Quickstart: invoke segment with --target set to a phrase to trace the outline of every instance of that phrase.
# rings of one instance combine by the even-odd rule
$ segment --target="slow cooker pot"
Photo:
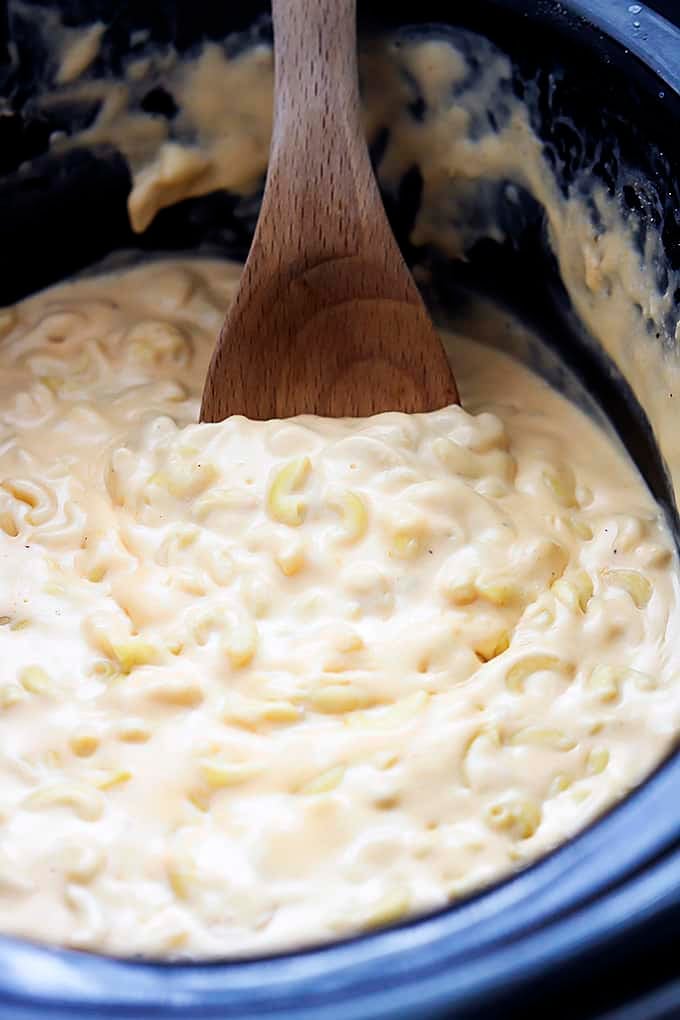
[[[680,931],[680,758],[672,756],[639,789],[582,834],[526,870],[448,909],[340,943],[243,962],[165,965],[116,960],[0,938],[0,1018],[133,1017],[334,1018],[525,1017],[538,1010],[552,1018],[597,1016],[645,1018],[680,1015],[680,987],[667,983],[675,973],[674,944]],[[484,34],[513,59],[513,86],[527,101],[533,123],[565,191],[587,165],[642,228],[660,232],[665,254],[657,285],[667,288],[680,265],[680,30],[644,5],[616,0],[478,0],[473,4],[425,0],[419,2],[359,2],[363,31],[399,26],[406,34],[462,27]],[[11,0],[0,16],[0,211],[3,247],[0,304],[7,303],[99,261],[116,250],[165,251],[201,248],[243,259],[257,212],[257,201],[220,193],[165,209],[141,236],[132,235],[125,212],[131,174],[115,149],[49,151],[53,132],[75,133],[94,113],[81,105],[49,114],[34,101],[49,81],[49,58],[31,27],[42,0]],[[635,387],[596,345],[574,313],[547,238],[542,208],[527,195],[514,208],[504,241],[480,239],[459,262],[411,244],[410,231],[420,196],[416,166],[385,200],[395,231],[411,264],[427,271],[427,298],[442,320],[454,321],[474,293],[491,297],[540,333],[578,378],[621,436],[678,536],[680,531],[668,466]],[[135,31],[149,29],[154,40],[188,50],[204,38],[269,38],[271,31],[264,2],[217,5],[201,0],[121,5],[111,0],[64,1],[58,8],[66,25],[87,24],[98,18],[111,25],[97,61],[114,75]],[[169,99],[156,89],[147,102],[162,116]]]

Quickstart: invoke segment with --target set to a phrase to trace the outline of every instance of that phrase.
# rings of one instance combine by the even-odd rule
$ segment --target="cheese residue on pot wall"
[[[635,213],[623,219],[618,196],[626,186],[644,192],[644,181],[621,165],[614,198],[586,168],[576,176],[565,199],[531,125],[527,107],[513,95],[511,61],[486,39],[461,29],[439,33],[436,27],[412,37],[407,31],[365,43],[360,60],[366,131],[371,140],[388,127],[386,147],[377,171],[384,190],[396,194],[406,171],[417,165],[423,178],[422,200],[410,240],[417,244],[432,244],[451,255],[463,258],[476,240],[506,236],[498,221],[499,192],[507,203],[523,189],[540,204],[563,281],[575,309],[594,341],[605,350],[631,384],[653,428],[677,490],[680,477],[680,438],[675,409],[680,391],[680,317],[674,295],[680,285],[678,274],[667,272],[658,225],[646,221],[642,233]],[[85,98],[103,100],[99,114],[91,128],[57,144],[66,145],[112,141],[128,159],[135,179],[128,207],[134,230],[144,230],[160,209],[183,198],[206,194],[219,188],[246,194],[255,192],[265,174],[272,120],[273,58],[271,47],[262,44],[241,48],[210,42],[182,60],[171,50],[130,57],[123,80],[114,82],[94,77],[47,96],[50,104]],[[179,112],[171,120],[145,113],[139,104],[151,87],[160,85],[174,98]],[[608,142],[615,152],[616,138]]]

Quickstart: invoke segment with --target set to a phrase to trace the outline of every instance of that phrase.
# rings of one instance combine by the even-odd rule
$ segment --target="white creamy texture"
[[[0,930],[118,954],[202,957],[256,952],[349,934],[442,904],[525,863],[566,838],[635,785],[671,746],[680,724],[678,580],[669,535],[635,470],[587,418],[520,365],[460,337],[448,338],[464,404],[426,415],[387,414],[363,421],[313,419],[196,425],[200,391],[217,330],[239,274],[233,265],[196,261],[164,263],[62,286],[30,299],[5,315],[0,369]]]
[[[207,359],[238,271],[220,264],[189,263],[139,269],[129,276],[61,287],[0,315],[0,578],[0,925],[5,931],[122,954],[210,956],[261,951],[349,933],[449,901],[557,844],[626,792],[670,749],[680,726],[677,657],[678,591],[670,539],[636,473],[591,423],[518,365],[455,336],[450,344],[464,407],[414,419],[391,415],[364,422],[227,423],[194,427]],[[566,200],[560,195],[524,107],[510,95],[510,62],[485,41],[467,34],[460,49],[448,39],[386,39],[367,46],[362,62],[367,134],[391,127],[380,182],[393,191],[411,165],[420,165],[425,189],[412,239],[461,257],[479,237],[503,235],[494,219],[494,188],[523,186],[541,203],[566,287],[582,320],[636,386],[677,480],[680,458],[671,392],[679,390],[677,359],[649,337],[645,319],[668,324],[675,281],[660,296],[653,281],[658,239],[650,230],[641,255],[614,204],[601,190],[589,189],[600,223],[595,227],[580,180]],[[181,60],[170,50],[130,58],[119,82],[89,71],[105,31],[99,23],[80,35],[46,19],[58,89],[43,98],[47,105],[99,97],[104,104],[92,128],[54,146],[113,141],[135,172],[129,208],[132,225],[142,231],[164,205],[220,188],[251,194],[265,171],[271,126],[272,51],[262,45],[231,58],[214,42]],[[180,110],[172,121],[142,112],[138,101],[152,83],[168,88]],[[419,94],[425,100],[422,120],[409,112]]]

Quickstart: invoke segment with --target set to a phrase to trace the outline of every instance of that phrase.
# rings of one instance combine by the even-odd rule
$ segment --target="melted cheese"
[[[159,264],[50,289],[5,313],[0,362],[0,927],[4,931],[119,954],[201,957],[254,952],[347,934],[445,903],[535,857],[566,838],[636,784],[670,746],[680,722],[678,584],[670,537],[634,468],[585,416],[517,363],[461,337],[448,337],[464,406],[412,417],[390,413],[366,420],[299,419],[196,425],[201,387],[217,330],[239,275],[236,266],[197,260]]]

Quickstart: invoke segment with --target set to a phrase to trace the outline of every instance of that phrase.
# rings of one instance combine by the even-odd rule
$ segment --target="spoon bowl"
[[[306,413],[333,417],[366,416],[385,411],[424,412],[458,402],[458,392],[445,352],[391,231],[373,173],[360,118],[356,34],[356,0],[272,0],[275,43],[275,117],[266,186],[256,230],[237,295],[227,315],[208,372],[201,409],[201,421],[218,421],[236,413],[255,419],[283,418]]]

